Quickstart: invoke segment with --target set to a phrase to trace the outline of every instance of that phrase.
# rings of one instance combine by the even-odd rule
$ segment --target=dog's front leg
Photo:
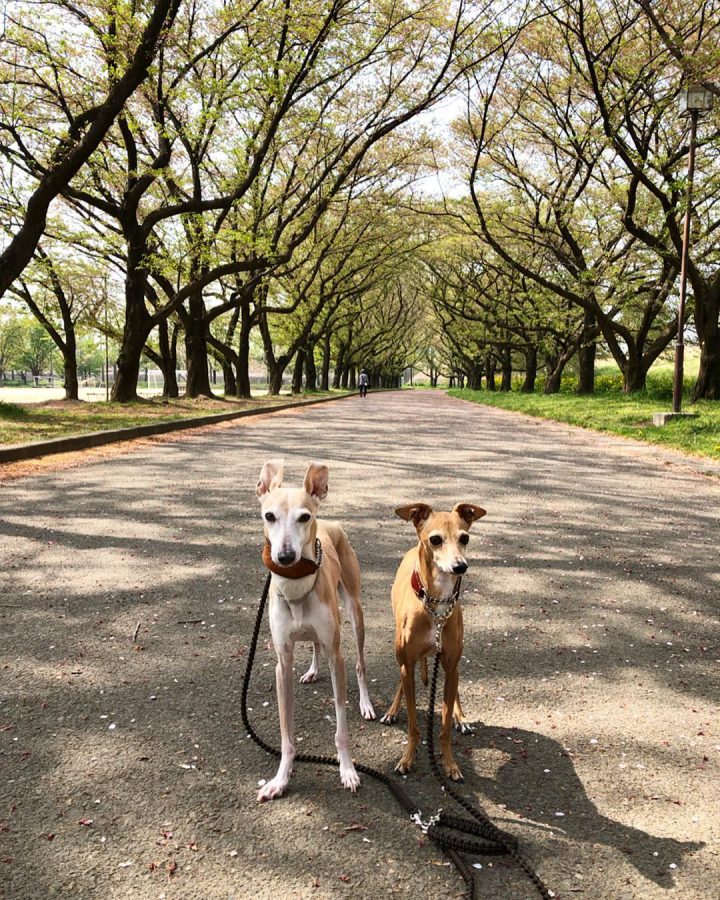
[[[289,781],[295,755],[294,738],[294,708],[293,661],[293,646],[289,641],[277,647],[278,661],[276,668],[276,681],[281,737],[281,760],[275,777],[261,788],[256,797],[259,802],[277,798],[285,792]]]
[[[327,652],[330,669],[336,712],[336,730],[335,739],[338,755],[341,781],[344,787],[354,793],[360,785],[360,779],[354,766],[349,749],[349,738],[347,725],[346,710],[347,684],[345,662],[339,648],[328,648]]]
[[[459,781],[463,779],[462,773],[454,759],[451,746],[451,736],[453,713],[458,696],[459,684],[459,657],[443,658],[442,661],[445,674],[444,681],[444,696],[442,710],[442,722],[440,742],[442,751],[443,765],[446,775],[454,781]]]
[[[414,765],[417,747],[420,739],[420,734],[417,721],[414,676],[415,660],[411,662],[401,662],[400,669],[402,690],[404,694],[407,712],[408,738],[406,750],[394,769],[401,774],[407,774]]]

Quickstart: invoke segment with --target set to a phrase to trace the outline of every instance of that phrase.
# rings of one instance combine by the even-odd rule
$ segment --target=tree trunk
[[[74,330],[69,333],[66,330],[65,337],[65,347],[63,350],[64,382],[65,400],[78,400],[79,396],[78,391],[79,387],[76,354],[76,342]]]
[[[336,360],[335,365],[333,376],[333,381],[332,385],[334,389],[339,389],[341,385],[342,368],[339,364],[339,355]]]
[[[492,354],[487,354],[485,362],[485,367],[486,389],[491,392],[496,391],[495,370],[495,361]]]
[[[115,368],[115,374],[111,394],[111,400],[118,402],[129,402],[138,400],[137,388],[140,366],[140,362],[145,343],[152,329],[152,323],[149,315],[145,309],[143,300],[137,302],[134,298],[126,307],[123,335]]]
[[[171,339],[169,332],[169,324],[167,320],[162,320],[158,327],[160,358],[160,365],[163,376],[163,390],[162,395],[163,399],[177,398],[179,394],[176,371],[177,367],[177,327],[173,328]]]
[[[646,384],[647,369],[641,356],[633,352],[633,348],[629,346],[629,350],[625,366],[623,368],[623,393],[628,394],[637,391],[645,390]]]
[[[720,287],[712,296],[705,292],[701,293],[696,289],[695,315],[700,343],[700,362],[697,380],[692,393],[692,401],[703,400],[720,400]]]
[[[129,402],[138,400],[137,388],[140,366],[140,361],[144,346],[151,329],[149,325],[143,328],[143,316],[132,316],[133,320],[140,319],[130,324],[127,316],[121,345],[116,365],[116,372],[111,393],[111,399],[116,402]],[[145,313],[145,318],[150,318]]]
[[[599,331],[593,314],[585,311],[582,337],[578,353],[578,376],[577,395],[590,395],[594,393],[596,348],[595,338]]]
[[[307,348],[305,359],[305,387],[306,391],[317,391],[317,369],[315,361],[314,346],[310,343]]]
[[[280,394],[282,387],[283,376],[288,360],[284,356],[275,361],[268,363],[269,387],[269,394],[275,396]]]
[[[305,352],[302,348],[297,351],[295,364],[293,372],[291,392],[295,395],[302,393],[303,372],[305,360]]]
[[[232,364],[227,358],[223,358],[222,362],[224,385],[224,396],[238,396],[237,380],[233,368]]]
[[[200,396],[213,397],[213,392],[210,383],[207,344],[207,326],[205,306],[201,292],[194,292],[189,299],[189,319],[186,325],[185,342],[187,366],[187,381],[185,395],[190,398],[195,398]]]
[[[547,394],[553,394],[558,393],[561,387],[562,375],[567,364],[573,357],[577,351],[578,345],[578,339],[574,339],[561,351],[556,351],[554,355],[549,355],[546,362],[547,376],[544,393]]]
[[[226,330],[224,345],[222,351],[219,351],[219,357],[223,372],[223,392],[225,396],[237,396],[237,383],[234,366],[237,365],[237,357],[232,350],[232,346],[236,329],[240,316],[240,304],[233,311]]]
[[[510,346],[503,349],[501,364],[502,370],[502,375],[500,389],[501,392],[510,392],[512,389],[512,354]]]
[[[699,368],[697,380],[692,393],[692,403],[701,400],[720,400],[720,333],[717,329],[713,335],[707,334],[701,345],[701,351]]]
[[[323,354],[321,368],[321,374],[320,389],[323,391],[329,391],[329,376],[331,360],[331,336],[329,330],[323,339]]]
[[[119,402],[129,402],[138,400],[137,387],[141,356],[146,342],[154,325],[145,305],[146,285],[146,272],[143,266],[147,250],[145,238],[136,221],[124,221],[123,226],[126,243],[125,316],[122,340],[116,366],[116,372],[111,395],[111,400]]]
[[[349,367],[348,386],[350,390],[355,390],[357,387],[357,374],[356,369],[354,365]]]
[[[521,393],[533,393],[535,389],[535,385],[537,376],[537,347],[533,345],[527,347],[525,351],[525,376],[523,384],[521,388]]]
[[[236,393],[238,397],[251,398],[251,388],[249,371],[250,359],[250,336],[253,324],[250,313],[250,306],[249,301],[243,303],[240,324],[240,330],[238,350],[237,375],[237,382]]]
[[[472,390],[480,390],[482,386],[483,371],[481,365],[476,363],[466,369],[468,388]]]
[[[562,378],[562,369],[553,369],[547,376],[543,393],[547,395],[557,394],[560,390]]]

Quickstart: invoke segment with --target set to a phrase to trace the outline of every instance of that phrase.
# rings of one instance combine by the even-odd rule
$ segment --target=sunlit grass
[[[280,397],[264,397],[247,400],[233,399],[180,399],[164,402],[159,399],[143,400],[135,403],[121,404],[98,402],[57,402],[24,404],[0,402],[0,446],[40,441],[107,430],[125,428],[162,421],[168,421],[249,409],[257,409],[286,403],[294,398],[284,395]],[[307,399],[316,399],[324,395],[313,392]]]
[[[697,417],[673,421],[662,427],[652,426],[653,412],[670,411],[672,396],[672,369],[650,374],[646,391],[624,396],[621,390],[621,380],[618,372],[600,370],[597,378],[596,393],[592,396],[579,396],[574,393],[572,381],[559,393],[554,395],[532,394],[521,394],[517,384],[511,393],[450,389],[450,395],[475,402],[507,409],[603,432],[611,433],[673,448],[697,455],[720,458],[720,402],[705,401],[690,405],[689,397],[694,379],[686,380],[682,411],[697,413]]]

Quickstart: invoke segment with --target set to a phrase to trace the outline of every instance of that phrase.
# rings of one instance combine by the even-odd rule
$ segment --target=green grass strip
[[[706,401],[690,405],[687,399],[683,401],[683,411],[697,413],[697,418],[674,420],[662,427],[652,425],[652,413],[672,410],[671,397],[665,384],[649,383],[647,391],[626,395],[610,386],[600,383],[598,392],[591,396],[582,396],[566,391],[552,395],[536,394],[521,394],[516,386],[510,393],[453,389],[448,390],[449,395],[470,401],[582,427],[587,429],[623,436],[705,457],[720,458],[720,402]]]
[[[97,402],[73,402],[57,401],[21,404],[0,401],[0,445],[14,445],[81,435],[90,433],[131,427],[159,422],[173,421],[242,410],[267,409],[296,400],[300,401],[304,397],[283,395],[279,397],[265,397],[246,400],[228,399],[206,399],[188,400],[183,398],[166,402],[159,399],[145,400],[124,404]],[[332,395],[312,392],[303,396],[309,400]]]

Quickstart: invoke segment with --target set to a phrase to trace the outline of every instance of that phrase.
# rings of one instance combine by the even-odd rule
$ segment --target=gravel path
[[[459,897],[463,884],[384,790],[367,778],[356,797],[342,791],[335,770],[298,765],[286,798],[257,807],[257,782],[274,774],[274,762],[246,738],[237,714],[244,660],[263,578],[255,484],[264,459],[285,456],[287,482],[299,482],[310,458],[329,462],[332,477],[324,514],[344,521],[363,569],[371,696],[382,713],[397,683],[389,589],[398,560],[413,540],[414,530],[393,515],[394,506],[421,499],[445,509],[460,499],[480,503],[489,513],[475,529],[465,596],[466,654],[461,671],[463,706],[480,724],[474,735],[458,736],[456,751],[470,791],[494,819],[513,832],[556,896],[616,900],[715,898],[720,882],[720,753],[718,604],[719,466],[676,454],[423,392],[372,395],[145,442],[5,483],[0,488],[0,897],[21,900],[50,897],[203,900],[306,898]],[[319,683],[296,687],[299,750],[333,752],[330,679],[324,665]],[[356,758],[389,771],[399,757],[405,717],[394,729],[360,719],[352,677],[349,722]],[[272,654],[266,623],[251,688],[254,724],[270,741],[278,739]],[[483,858],[478,875],[480,898],[519,900],[536,896],[518,868],[499,858]],[[443,805],[423,757],[406,784],[431,811]],[[303,646],[296,655],[299,674],[310,658]],[[354,665],[348,625],[345,658]]]

